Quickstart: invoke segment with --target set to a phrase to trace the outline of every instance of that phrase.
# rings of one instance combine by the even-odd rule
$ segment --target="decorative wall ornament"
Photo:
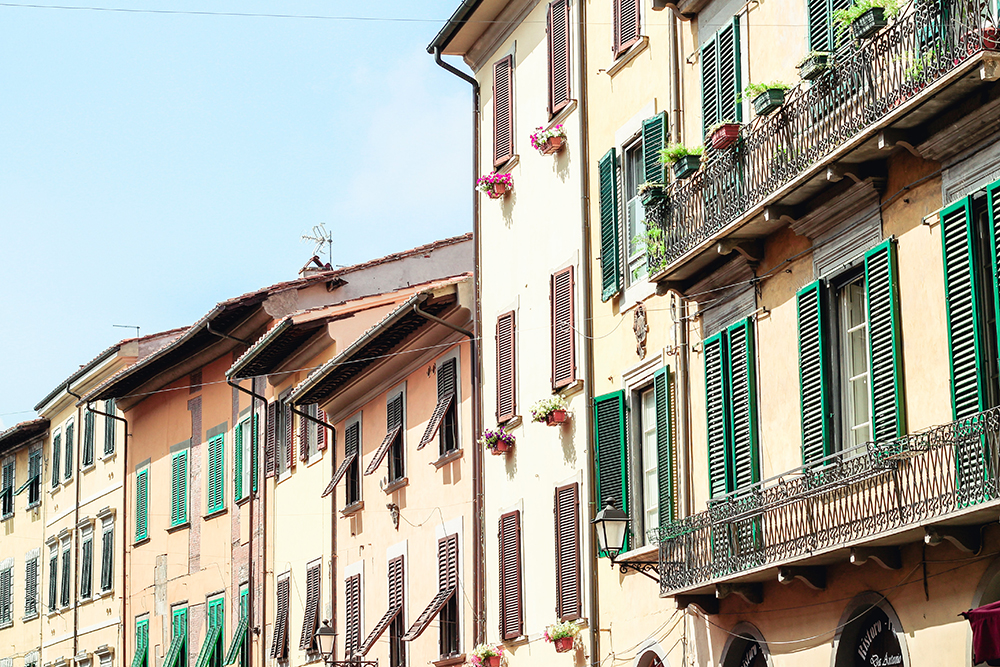
[[[633,330],[635,334],[637,343],[636,352],[640,360],[646,357],[646,344],[648,329],[646,311],[643,304],[639,303],[636,308],[634,314]]]

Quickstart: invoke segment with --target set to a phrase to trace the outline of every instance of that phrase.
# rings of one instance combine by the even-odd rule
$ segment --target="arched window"
[[[730,636],[723,650],[722,667],[770,667],[770,657],[766,642],[757,628],[748,623],[738,623],[730,632]]]
[[[635,659],[633,660],[632,667],[670,667],[664,649],[653,639],[649,639],[640,646]]]
[[[862,664],[879,664],[885,666],[910,667],[904,633],[898,617],[886,598],[878,593],[869,591],[855,596],[847,606],[840,620],[835,638],[835,667],[855,667],[859,655]]]

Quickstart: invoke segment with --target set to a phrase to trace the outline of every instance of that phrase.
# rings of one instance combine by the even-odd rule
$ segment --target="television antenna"
[[[303,234],[300,238],[304,241],[312,241],[315,245],[313,254],[318,256],[323,251],[325,245],[328,257],[328,264],[332,264],[332,233],[325,229],[325,223],[321,223],[312,227],[312,235],[308,234]]]
[[[122,328],[135,329],[136,333],[136,338],[139,338],[140,327],[135,325],[124,325],[114,324],[112,328]]]

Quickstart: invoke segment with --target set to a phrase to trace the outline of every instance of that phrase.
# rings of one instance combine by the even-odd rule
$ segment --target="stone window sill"
[[[436,460],[432,462],[436,469],[439,469],[445,465],[463,457],[464,451],[463,449],[455,449],[441,456]]]
[[[436,661],[432,661],[432,664],[436,667],[448,667],[464,663],[466,659],[466,655],[464,653],[458,655],[443,657]]]
[[[623,69],[629,63],[640,53],[648,47],[649,40],[648,36],[642,36],[639,40],[630,47],[625,53],[618,57],[615,63],[607,69],[607,75],[613,76]]]
[[[167,528],[167,533],[171,533],[178,532],[190,528],[190,521],[186,521],[184,522]]]
[[[403,477],[390,482],[383,490],[387,495],[397,490],[408,486],[409,482],[408,477]]]
[[[203,520],[209,520],[214,518],[218,516],[226,514],[229,508],[223,507],[213,511],[203,516]]]
[[[359,500],[347,506],[340,512],[343,517],[351,516],[363,510],[364,506],[364,500]]]

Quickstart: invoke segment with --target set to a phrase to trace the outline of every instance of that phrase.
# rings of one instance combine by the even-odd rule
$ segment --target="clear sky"
[[[0,6],[0,427],[33,417],[32,407],[67,376],[107,346],[134,333],[111,325],[139,325],[143,335],[193,323],[219,301],[295,276],[314,248],[299,238],[321,222],[334,233],[333,264],[348,265],[471,230],[471,95],[469,85],[436,66],[425,48],[460,0],[421,0],[415,3],[366,3],[327,0],[25,0],[34,4],[224,12],[432,19],[426,22],[369,21],[151,14]]]

